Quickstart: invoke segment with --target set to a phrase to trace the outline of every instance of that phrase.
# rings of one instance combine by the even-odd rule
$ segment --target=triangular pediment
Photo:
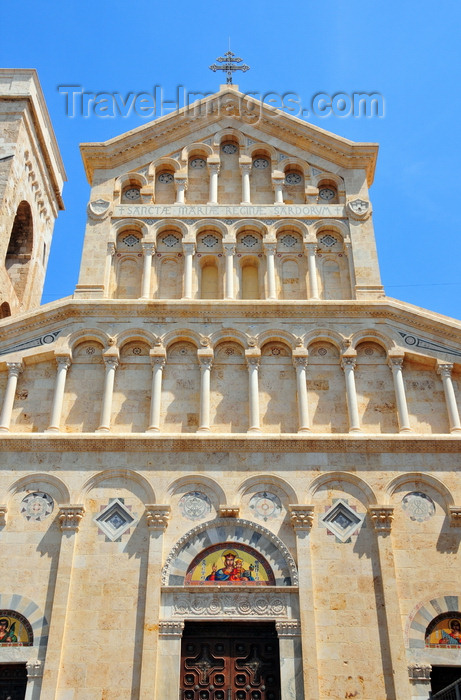
[[[88,179],[91,185],[95,169],[115,169],[126,164],[126,171],[141,167],[149,162],[151,153],[161,157],[172,156],[195,141],[206,142],[222,129],[231,128],[239,131],[250,141],[272,144],[281,154],[309,158],[325,171],[338,168],[362,169],[366,171],[368,184],[372,183],[379,145],[372,143],[356,143],[315,126],[233,89],[225,88],[218,92],[179,110],[104,142],[81,144],[81,151]]]

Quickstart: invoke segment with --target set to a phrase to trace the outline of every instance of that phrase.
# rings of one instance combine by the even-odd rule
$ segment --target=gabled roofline
[[[250,109],[246,114],[255,114],[254,107],[258,109],[260,117],[257,123],[253,124],[246,122],[238,115],[223,114],[226,120],[238,121],[243,128],[252,126],[262,128],[262,124],[273,124],[277,119],[277,128],[282,138],[296,146],[302,140],[302,147],[330,161],[340,161],[344,167],[353,167],[366,169],[368,185],[372,185],[379,146],[375,143],[354,142],[287,114],[237,90],[235,86],[224,85],[219,91],[180,109],[104,142],[82,143],[80,148],[88,181],[92,184],[94,170],[99,169],[109,169],[130,161],[147,150],[157,148],[167,144],[175,131],[174,139],[186,137],[192,125],[197,129],[223,120],[222,107],[219,103],[229,97],[234,97],[243,105],[244,101]]]

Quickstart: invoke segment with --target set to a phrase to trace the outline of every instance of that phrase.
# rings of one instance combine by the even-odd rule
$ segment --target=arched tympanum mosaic
[[[4,646],[31,646],[35,647],[46,646],[48,639],[48,623],[37,604],[28,598],[17,594],[0,594],[0,619],[7,620],[6,633],[10,635],[10,641],[5,640]],[[16,637],[16,642],[11,641],[12,637]]]
[[[260,585],[275,585],[275,579],[271,567],[256,549],[237,542],[229,542],[215,544],[201,552],[193,559],[186,574],[185,585],[212,585],[216,584],[231,585],[235,584]]]
[[[298,585],[298,574],[294,560],[287,548],[276,535],[260,525],[243,519],[219,519],[210,524],[209,522],[197,526],[180,538],[168,556],[162,574],[162,584],[172,586],[187,585],[187,576],[190,571],[194,561],[201,561],[201,554],[206,555],[205,551],[220,543],[220,550],[228,549],[235,550],[242,545],[256,553],[261,561],[266,562],[268,568],[273,574],[272,585],[281,586]],[[242,560],[242,564],[245,557],[234,557]]]
[[[410,615],[407,625],[406,632],[406,647],[412,649],[422,649],[437,646],[433,641],[437,635],[431,637],[431,633],[439,631],[437,639],[441,637],[441,631],[442,627],[447,630],[450,629],[450,621],[460,617],[461,604],[461,595],[445,595],[428,601],[417,606]],[[461,648],[460,644],[454,644],[452,648]],[[438,622],[443,623],[438,627]]]

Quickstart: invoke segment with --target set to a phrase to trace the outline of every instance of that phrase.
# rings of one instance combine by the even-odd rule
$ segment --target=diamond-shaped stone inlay
[[[246,234],[248,235],[243,236],[241,240],[242,244],[246,247],[253,247],[258,243],[258,239],[254,236],[250,234]]]
[[[106,536],[109,540],[114,541],[120,538],[135,522],[135,518],[121,499],[113,499],[94,519],[100,529]]]
[[[210,248],[215,246],[218,242],[219,239],[215,236],[211,234],[208,234],[203,237],[202,241],[205,246]]]
[[[179,243],[179,238],[176,236],[172,234],[167,234],[163,239],[163,243],[168,247],[173,247]]]
[[[331,247],[335,245],[337,243],[337,239],[332,236],[328,234],[320,238],[320,242],[325,246],[327,247]]]
[[[131,234],[122,239],[124,243],[127,247],[132,247],[139,243],[139,239],[135,236]]]
[[[352,534],[357,534],[363,523],[365,514],[358,514],[344,499],[338,499],[333,504],[320,518],[322,524],[334,535],[342,542],[346,542]]]
[[[286,247],[290,247],[290,248],[295,246],[297,242],[297,239],[293,236],[289,234],[286,235],[281,237],[281,241],[284,246]]]

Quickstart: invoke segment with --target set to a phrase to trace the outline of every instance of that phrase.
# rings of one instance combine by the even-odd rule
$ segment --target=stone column
[[[154,243],[142,243],[143,255],[144,256],[143,263],[142,289],[141,298],[144,299],[149,299],[151,295],[150,291],[151,285],[152,260],[153,254],[155,251],[155,247]]]
[[[160,675],[163,669],[159,667],[157,658],[158,652],[159,622],[161,579],[161,567],[158,563],[163,561],[163,535],[167,527],[170,514],[170,505],[146,505],[146,518],[149,536],[148,557],[146,571],[144,618],[140,686],[139,700],[151,700],[156,697],[156,681],[160,680]],[[176,695],[179,687],[179,682],[176,688]]]
[[[218,202],[218,177],[220,169],[220,163],[208,163],[209,170],[210,174],[209,185],[209,205],[216,205]]]
[[[54,700],[56,696],[58,687],[60,670],[62,666],[62,656],[65,645],[66,620],[69,600],[75,544],[80,522],[84,514],[85,510],[83,505],[66,505],[59,508],[59,521],[62,534],[56,575],[51,617],[41,693],[41,697],[47,700]]]
[[[268,285],[268,300],[274,300],[277,298],[276,291],[275,266],[275,261],[276,243],[265,243],[264,248],[266,256],[267,267]]]
[[[234,299],[234,256],[236,251],[236,247],[234,243],[224,243],[223,245],[225,256],[225,299],[229,300]]]
[[[461,433],[461,426],[458,408],[451,375],[453,367],[453,363],[439,363],[436,370],[442,379],[448,415],[450,432],[453,433]]]
[[[317,696],[306,696],[304,692],[301,641],[301,626],[298,620],[283,620],[276,621],[275,625],[279,640],[280,666],[281,696],[281,700],[304,700],[316,700]]]
[[[317,243],[306,243],[305,248],[308,259],[309,287],[309,300],[319,300],[319,294],[317,274],[317,266],[316,257]]]
[[[16,391],[19,374],[22,372],[24,367],[22,361],[17,362],[7,362],[8,374],[7,384],[3,400],[2,410],[0,416],[0,433],[4,433],[9,432],[10,428],[12,413]]]
[[[43,665],[41,660],[37,659],[31,659],[26,662],[27,682],[25,696],[25,700],[34,700],[34,698],[38,698],[40,693],[40,682],[43,675]]]
[[[392,372],[395,392],[398,418],[399,428],[399,432],[411,432],[411,428],[410,423],[406,398],[402,372],[403,358],[402,356],[389,356],[389,366]]]
[[[60,432],[60,427],[64,394],[67,372],[71,364],[71,358],[70,354],[56,355],[57,370],[53,400],[50,422],[49,426],[45,432]]]
[[[407,662],[404,644],[404,633],[402,628],[399,604],[399,598],[391,536],[391,530],[394,508],[390,506],[371,506],[369,511],[377,539],[384,604],[383,610],[386,618],[390,660],[393,672],[394,696],[400,700],[404,700],[411,697],[411,692],[408,674]]]
[[[259,402],[259,376],[260,350],[254,348],[250,348],[245,351],[246,360],[249,373],[249,425],[248,432],[253,433],[260,433],[261,431],[260,425]]]
[[[185,622],[176,620],[162,620],[158,622],[159,631],[158,660],[157,666],[158,670],[157,685],[157,693],[156,697],[162,700],[177,700],[180,682],[181,639]]]
[[[354,264],[353,259],[353,255],[352,246],[350,241],[346,241],[344,245],[345,245],[345,251],[347,259],[348,265],[349,274],[351,290],[351,298],[354,299],[356,298],[355,289],[356,284]]]
[[[275,204],[284,204],[283,195],[283,187],[285,179],[285,174],[279,171],[274,171],[272,174],[272,182],[274,187],[275,195]]]
[[[146,432],[160,432],[161,397],[162,393],[162,385],[163,371],[166,360],[166,353],[164,347],[157,347],[150,350],[150,354],[152,367],[152,374],[151,397],[150,409],[149,426]]]
[[[198,432],[210,432],[210,377],[213,360],[213,349],[206,347],[204,348],[200,348],[197,352],[201,375],[200,396],[200,414]]]
[[[298,422],[298,433],[310,432],[310,428],[308,404],[308,398],[306,376],[306,370],[308,362],[308,355],[307,350],[300,348],[293,351],[293,363],[296,371],[297,383]]]
[[[242,200],[241,205],[247,205],[251,204],[250,183],[250,175],[252,166],[251,162],[249,163],[240,163],[240,167],[242,174]]]
[[[355,357],[349,357],[343,356],[341,365],[345,374],[346,392],[347,404],[349,419],[349,432],[361,433],[360,424],[354,372],[355,374],[356,361]]]
[[[110,281],[112,265],[112,259],[115,253],[116,249],[115,242],[111,241],[107,243],[107,249],[105,262],[104,283],[104,297],[107,298],[110,296]]]
[[[189,242],[183,242],[184,262],[184,290],[183,299],[192,299],[192,284],[193,262],[193,257],[195,250],[195,243]]]
[[[310,542],[310,535],[314,517],[314,507],[302,505],[289,505],[290,519],[296,535],[297,558],[299,579],[301,583],[299,589],[299,600],[301,624],[302,656],[302,676],[304,684],[304,697],[308,700],[319,700],[318,669],[314,595],[312,568],[312,560]]]
[[[187,177],[182,176],[180,177],[174,176],[176,188],[176,199],[175,204],[183,205],[185,202],[185,192],[187,188]]]
[[[96,432],[109,432],[111,428],[111,423],[112,403],[115,373],[119,363],[118,354],[103,355],[103,359],[105,364],[105,375],[100,424]]]

